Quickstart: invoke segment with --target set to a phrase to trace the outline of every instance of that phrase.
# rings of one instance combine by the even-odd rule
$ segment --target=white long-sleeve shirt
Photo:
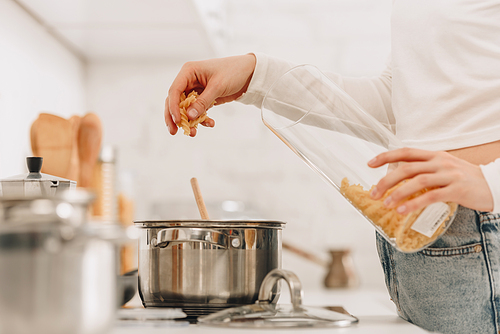
[[[357,101],[364,109],[396,134],[405,146],[431,150],[450,150],[473,146],[500,140],[500,0],[394,0],[391,22],[391,57],[386,68],[380,76],[355,78],[342,76],[331,72],[324,72],[328,76]],[[273,82],[294,65],[285,61],[256,53],[257,63],[249,88],[238,101],[260,107],[263,98]],[[500,159],[481,168],[494,198],[494,212],[500,212]]]

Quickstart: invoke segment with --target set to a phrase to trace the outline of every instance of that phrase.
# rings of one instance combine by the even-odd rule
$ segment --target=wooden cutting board
[[[71,174],[72,170],[72,157],[74,146],[75,135],[72,123],[68,120],[58,116],[42,112],[32,125],[30,133],[32,150],[34,155],[43,157],[44,159],[41,171],[44,173],[64,178],[75,180],[75,175]]]
[[[41,172],[48,174],[76,181],[78,187],[90,187],[92,178],[92,174],[100,152],[102,137],[102,126],[99,117],[93,113],[88,113],[82,117],[76,115],[68,119],[63,118],[49,113],[41,113],[37,119],[33,122],[30,132],[32,150],[34,156],[40,156],[44,158]]]
[[[73,147],[70,160],[70,167],[67,178],[69,179],[78,181],[80,173],[80,165],[78,147],[78,133],[81,121],[81,117],[77,115],[73,115],[69,120],[72,127],[73,137],[73,142],[72,147]]]

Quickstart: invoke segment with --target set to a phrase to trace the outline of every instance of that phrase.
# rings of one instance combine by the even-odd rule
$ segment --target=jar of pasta
[[[371,189],[387,172],[387,166],[375,169],[367,167],[367,162],[380,153],[404,146],[401,142],[389,129],[389,125],[385,125],[363,110],[361,106],[338,86],[313,65],[301,65],[291,69],[277,80],[268,91],[262,103],[261,111],[264,124],[328,183],[340,192],[346,199],[386,240],[399,250],[405,252],[414,252],[420,250],[433,243],[452,223],[457,207],[455,203],[434,203],[421,210],[404,215],[397,213],[395,209],[388,209],[383,204],[384,200],[398,185],[391,189],[379,200],[373,200],[370,196]],[[417,196],[428,190],[424,190],[411,196]]]

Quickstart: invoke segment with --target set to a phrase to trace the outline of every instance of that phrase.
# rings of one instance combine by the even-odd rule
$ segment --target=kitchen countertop
[[[371,334],[398,334],[403,333],[407,334],[430,333],[399,318],[394,305],[390,300],[387,291],[354,289],[338,290],[324,290],[304,291],[303,305],[312,306],[342,306],[348,312],[359,319],[359,323],[350,327],[345,328],[299,329],[294,331],[302,333],[327,333],[358,334],[362,333]],[[158,334],[163,333],[178,334],[199,333],[207,334],[242,333],[275,334],[280,331],[284,333],[291,330],[242,329],[210,327],[198,325],[185,325],[181,323],[175,327],[155,327],[147,326],[125,327],[117,325],[109,334]],[[283,293],[279,303],[290,304],[289,295]]]

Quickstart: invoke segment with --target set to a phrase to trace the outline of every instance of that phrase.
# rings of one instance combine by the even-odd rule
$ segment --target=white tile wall
[[[29,138],[29,131],[31,124],[41,111],[47,111],[64,117],[68,117],[73,114],[82,114],[85,110],[85,68],[83,63],[74,55],[65,48],[17,5],[12,0],[0,0],[0,178],[27,172],[25,157],[31,154]]]

